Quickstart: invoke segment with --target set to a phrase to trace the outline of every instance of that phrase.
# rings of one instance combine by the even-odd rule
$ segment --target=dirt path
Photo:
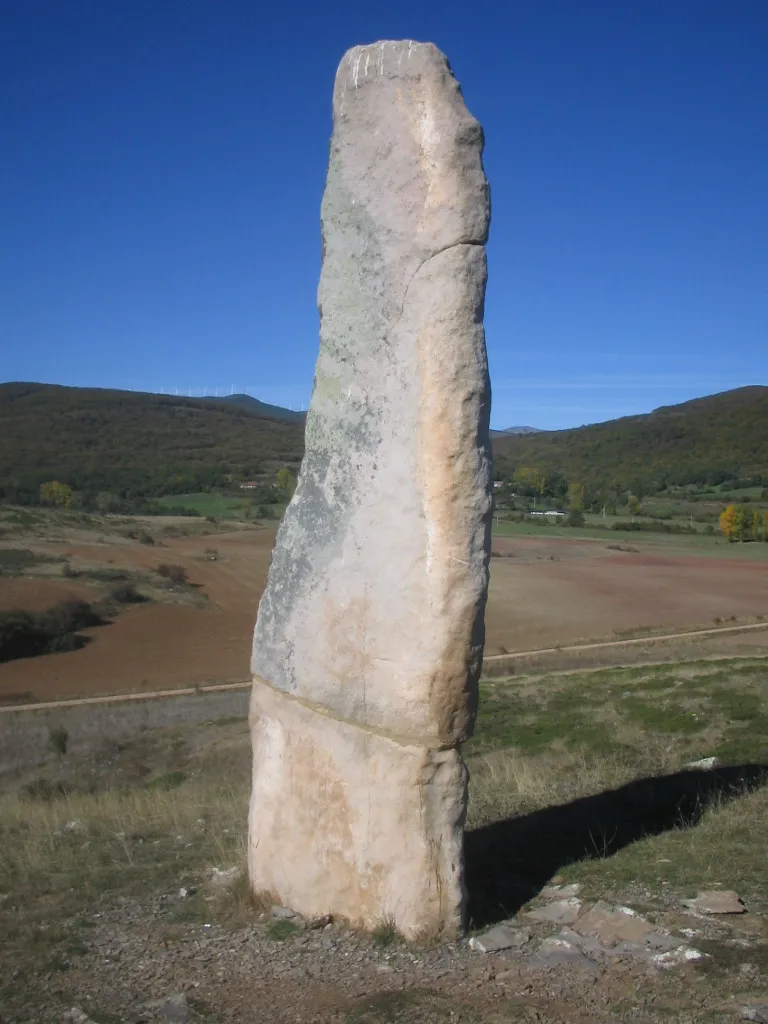
[[[531,657],[547,654],[575,652],[619,647],[694,638],[715,636],[768,628],[768,621],[727,627],[718,627],[665,634],[651,634],[644,636],[612,641],[603,641],[554,647],[486,656],[483,661],[497,661],[509,658],[520,658]]]

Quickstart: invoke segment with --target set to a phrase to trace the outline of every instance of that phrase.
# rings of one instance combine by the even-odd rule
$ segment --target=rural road
[[[768,622],[756,623],[655,635],[611,641],[596,642],[513,652],[485,657],[484,663],[556,653],[575,652],[677,640],[735,633],[768,628]],[[251,680],[166,690],[71,699],[0,707],[0,714],[104,704],[208,693],[250,688]]]

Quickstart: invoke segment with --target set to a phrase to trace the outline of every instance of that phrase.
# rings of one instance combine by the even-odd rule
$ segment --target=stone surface
[[[565,924],[573,924],[578,918],[581,911],[582,904],[580,900],[574,897],[558,900],[528,912],[526,916],[535,921],[544,921]]]
[[[491,481],[488,431],[490,393],[482,325],[490,197],[481,162],[482,130],[468,112],[445,58],[433,45],[402,41],[353,48],[341,61],[334,88],[334,127],[322,210],[323,264],[318,296],[321,340],[306,430],[305,454],[295,492],[281,524],[257,621],[252,652],[254,771],[249,857],[251,882],[307,916],[331,912],[370,926],[389,919],[405,934],[459,932],[465,899],[461,861],[466,776],[454,746],[472,734],[483,645],[490,544]]]
[[[693,911],[705,914],[745,914],[746,908],[736,891],[722,890],[710,891],[700,892],[694,900],[682,900],[683,905]]]
[[[530,939],[530,930],[526,928],[516,928],[502,923],[490,929],[481,935],[472,937],[469,944],[472,949],[478,952],[487,953],[505,950],[522,948]]]
[[[306,451],[295,494],[282,522],[254,636],[252,670],[271,686],[322,707],[345,720],[423,744],[453,744],[471,733],[483,642],[483,617],[488,575],[491,492],[488,429],[490,395],[482,320],[486,275],[485,244],[489,220],[489,194],[481,163],[482,131],[467,110],[444,56],[432,45],[405,41],[354,48],[341,61],[334,90],[334,128],[322,213],[324,254],[319,293],[321,343],[306,430]]]
[[[664,968],[669,968],[683,965],[687,963],[698,962],[708,958],[706,954],[692,947],[681,946],[676,949],[671,951],[658,954],[652,957],[652,962],[657,966]]]
[[[768,1004],[758,1005],[746,1006],[742,1009],[741,1014],[742,1019],[760,1024],[768,1024]]]
[[[211,870],[209,878],[209,882],[214,888],[225,889],[235,884],[240,878],[242,871],[239,866],[233,866],[222,869],[214,866]]]
[[[541,890],[541,897],[546,900],[565,899],[577,896],[581,889],[580,883],[572,883],[568,884],[554,884],[546,886]]]
[[[465,809],[466,772],[457,751],[405,745],[324,715],[257,682],[252,695],[253,785],[249,831],[250,879],[255,891],[279,893],[281,902],[309,918],[332,914],[371,929],[391,921],[405,936],[460,931],[464,906],[462,831]]]
[[[174,993],[162,999],[146,1003],[146,1010],[162,1019],[181,1024],[185,1024],[190,1018],[190,1008],[185,993]]]
[[[529,957],[527,963],[529,967],[542,969],[560,966],[573,966],[595,970],[595,964],[574,944],[560,937],[554,937],[543,940],[537,951]]]
[[[601,899],[574,923],[574,930],[584,936],[595,936],[604,946],[613,946],[620,942],[645,943],[647,937],[655,932],[654,926],[630,908],[621,906],[613,907]]]

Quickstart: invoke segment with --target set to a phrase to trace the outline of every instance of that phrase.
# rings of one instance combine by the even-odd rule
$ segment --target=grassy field
[[[582,538],[602,541],[608,544],[623,544],[645,549],[655,547],[670,551],[688,552],[692,554],[754,559],[768,561],[768,544],[760,542],[744,543],[730,543],[719,534],[708,534],[701,532],[694,534],[654,532],[633,532],[617,531],[599,526],[601,518],[587,516],[587,522],[584,527],[566,527],[547,522],[539,523],[498,520],[494,519],[492,536],[505,537],[556,537],[574,539]]]
[[[269,518],[277,520],[281,518],[285,508],[284,504],[276,504],[267,506],[255,505],[249,498],[217,492],[195,493],[168,496],[157,499],[160,505],[183,507],[197,512],[202,516],[223,520],[246,521],[265,517],[260,513],[265,509],[269,509]]]
[[[768,912],[768,787],[768,672],[763,658],[484,681],[476,735],[463,749],[471,772],[467,851],[471,922],[476,926],[515,913],[554,876],[583,883],[585,895],[638,903],[675,899],[717,884],[738,890],[754,912]],[[159,927],[169,931],[186,920],[217,921],[235,930],[254,918],[243,884],[214,894],[204,884],[211,868],[244,864],[246,811],[250,778],[250,747],[245,721],[230,720],[201,726],[160,730],[118,747],[107,743],[79,761],[66,753],[66,737],[52,735],[47,766],[5,782],[0,800],[0,947],[4,962],[17,964],[32,982],[37,973],[71,970],[83,953],[94,908],[117,899],[130,900],[191,884],[201,888]],[[710,755],[721,759],[716,771],[694,770],[687,763]],[[0,984],[0,999],[12,996],[8,974]]]

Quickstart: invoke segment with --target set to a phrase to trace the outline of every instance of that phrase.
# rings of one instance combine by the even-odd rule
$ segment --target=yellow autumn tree
[[[719,518],[720,530],[730,541],[747,541],[753,536],[753,517],[750,509],[743,505],[731,504],[724,509]]]
[[[72,503],[72,491],[70,487],[57,481],[50,481],[40,485],[40,499],[43,504],[62,507],[70,507]]]
[[[512,478],[517,485],[521,487],[529,487],[536,492],[540,496],[544,494],[547,484],[547,477],[533,466],[521,466],[515,472]]]
[[[576,511],[583,509],[585,492],[584,483],[572,482],[568,486],[568,505],[571,510]]]

